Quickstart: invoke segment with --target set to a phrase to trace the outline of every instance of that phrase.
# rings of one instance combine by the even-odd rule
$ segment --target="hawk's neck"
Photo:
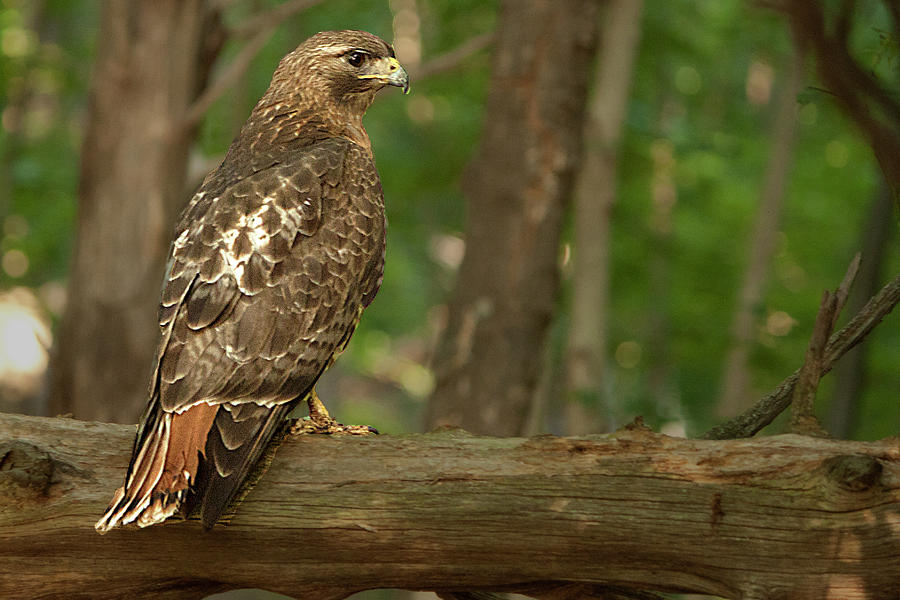
[[[334,102],[323,103],[317,100],[296,96],[285,101],[275,101],[265,102],[265,98],[255,107],[250,119],[241,133],[241,137],[251,137],[264,144],[269,141],[274,145],[289,145],[310,143],[329,137],[342,137],[360,146],[371,154],[371,143],[362,121],[362,113],[357,106]]]

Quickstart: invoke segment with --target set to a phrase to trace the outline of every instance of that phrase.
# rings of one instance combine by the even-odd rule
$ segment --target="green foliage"
[[[3,108],[0,132],[0,223],[2,230],[0,249],[4,267],[0,272],[0,284],[38,286],[64,278],[75,224],[76,191],[82,113],[91,71],[91,57],[97,23],[97,11],[91,2],[78,6],[62,1],[37,3],[7,1],[0,5],[0,104]]]
[[[615,364],[614,348],[631,339],[647,350],[654,341],[647,325],[661,318],[666,328],[665,346],[654,350],[668,371],[689,430],[700,432],[716,421],[714,407],[721,385],[722,358],[728,348],[730,324],[747,255],[767,160],[771,149],[772,100],[765,105],[750,103],[746,89],[749,68],[755,63],[769,66],[774,78],[771,98],[779,92],[792,50],[785,24],[773,14],[757,11],[740,2],[709,1],[656,3],[646,11],[642,45],[630,103],[626,137],[620,164],[620,191],[613,222],[612,333],[610,352],[616,382],[625,381],[621,393],[628,396],[626,414],[643,411],[657,427],[673,415],[659,415],[659,397],[651,391],[649,381],[654,364],[645,350],[643,361],[629,370]],[[879,186],[879,175],[869,147],[835,105],[833,96],[819,88],[811,69],[807,87],[798,98],[800,126],[776,253],[762,304],[757,309],[759,328],[751,360],[753,385],[761,397],[802,362],[822,290],[835,288],[860,243],[861,227]],[[863,401],[868,416],[858,432],[863,438],[895,434],[898,413],[893,393],[900,381],[887,365],[900,328],[888,320],[870,342],[873,373]],[[677,196],[667,233],[653,231],[653,152],[660,144],[669,145],[674,164],[672,176]],[[766,318],[783,313],[791,323],[773,334]],[[860,45],[872,47],[879,39],[874,29],[860,28]],[[892,246],[884,280],[897,272],[898,254]],[[667,273],[662,288],[652,282],[654,263]],[[828,398],[828,387],[820,391],[820,399]]]

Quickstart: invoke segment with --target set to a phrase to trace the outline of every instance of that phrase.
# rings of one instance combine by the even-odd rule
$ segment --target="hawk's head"
[[[368,107],[377,91],[388,85],[397,86],[408,92],[409,86],[409,76],[395,57],[392,47],[379,37],[363,31],[346,30],[321,32],[309,38],[281,61],[273,78],[272,91],[293,95],[298,94],[321,103],[331,102],[363,111]]]

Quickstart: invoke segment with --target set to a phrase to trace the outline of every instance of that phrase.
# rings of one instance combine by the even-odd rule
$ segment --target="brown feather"
[[[200,402],[182,413],[173,413],[169,436],[169,450],[166,454],[163,472],[157,487],[159,493],[171,493],[186,489],[197,473],[200,458],[205,452],[206,440],[220,406]]]

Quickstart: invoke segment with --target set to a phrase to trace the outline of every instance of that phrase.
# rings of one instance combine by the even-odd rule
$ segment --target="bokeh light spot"
[[[642,350],[641,346],[635,341],[631,340],[620,343],[615,352],[615,358],[618,364],[623,368],[630,369],[636,367],[641,360]]]
[[[13,278],[19,278],[23,276],[27,273],[29,266],[29,261],[25,253],[17,249],[11,249],[4,253],[1,261],[4,272],[9,276]]]
[[[681,66],[676,70],[675,77],[675,85],[679,92],[685,95],[694,95],[700,92],[702,88],[702,78],[699,72],[694,67],[688,66]]]

